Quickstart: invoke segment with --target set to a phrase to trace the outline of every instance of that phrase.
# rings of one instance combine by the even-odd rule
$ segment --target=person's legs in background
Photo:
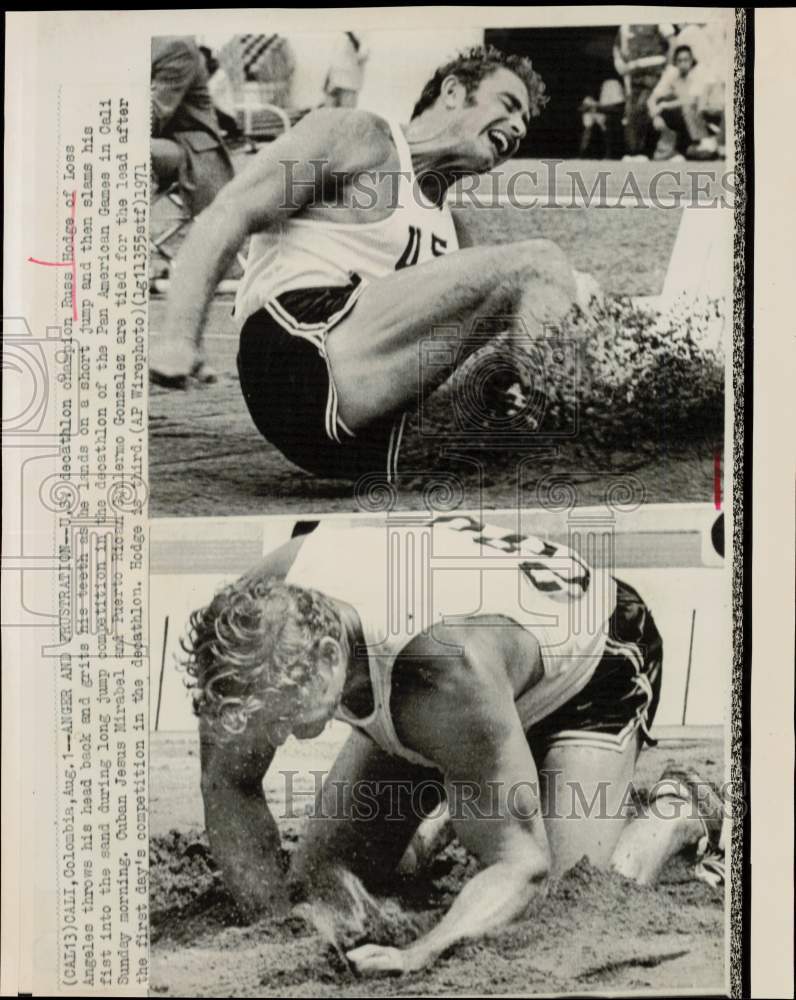
[[[656,114],[652,120],[653,128],[658,132],[658,139],[653,158],[654,160],[659,161],[669,160],[678,154],[677,147],[677,133],[671,128],[667,124],[661,114]]]
[[[599,109],[604,121],[604,154],[607,159],[620,159],[623,152],[623,133],[622,122],[625,105],[625,96],[622,83],[618,79],[608,78],[602,82],[598,99]]]
[[[684,156],[687,150],[694,140],[688,126],[688,122],[681,108],[669,108],[661,111],[659,117],[664,127],[673,137],[673,152]]]
[[[652,155],[657,138],[651,124],[647,103],[660,75],[654,72],[638,72],[631,74],[630,89],[627,97],[625,115],[625,152],[627,156],[648,158]]]

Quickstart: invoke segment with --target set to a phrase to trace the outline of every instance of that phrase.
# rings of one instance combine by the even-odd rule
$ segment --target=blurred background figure
[[[673,52],[673,62],[665,69],[648,102],[648,110],[654,127],[662,136],[655,154],[657,159],[681,158],[708,159],[718,157],[718,141],[716,135],[711,133],[709,121],[713,113],[712,104],[715,100],[716,89],[696,60],[690,45],[677,44]],[[723,96],[722,92],[722,114],[723,118]]]
[[[580,109],[583,128],[578,155],[585,159],[602,159],[605,155],[605,142],[606,120],[605,115],[601,112],[599,102],[592,97],[586,96],[581,104]]]
[[[328,73],[324,86],[325,105],[329,107],[356,107],[359,93],[362,88],[364,80],[364,67],[369,54],[361,33],[350,31],[340,33],[333,50]]]
[[[240,130],[234,115],[234,106],[228,99],[228,92],[224,88],[223,82],[227,79],[211,49],[204,45],[199,45],[199,50],[203,56],[208,77],[208,87],[221,130],[227,139],[240,137]]]
[[[668,39],[674,34],[674,26],[670,24],[621,25],[616,35],[613,52],[615,70],[624,81],[625,91],[625,157],[636,159],[649,159],[657,140],[648,110],[648,101],[666,66],[669,49]]]
[[[726,81],[729,69],[728,60],[729,49],[726,22],[714,21],[703,24],[681,24],[676,39],[676,45],[688,45],[700,67],[702,83],[697,103],[698,112],[702,115],[707,128],[708,134],[690,154],[691,158],[712,158],[713,154],[723,157],[725,153],[726,131],[725,109],[726,93]]]
[[[599,100],[600,109],[605,119],[605,158],[610,159],[620,159],[624,150],[623,119],[625,104],[624,91],[621,82],[614,78],[604,79],[601,85]]]
[[[584,99],[579,107],[583,128],[578,155],[582,158],[591,159],[617,159],[621,157],[624,146],[622,123],[625,103],[623,86],[617,79],[607,79],[602,82],[598,101],[589,96]]]
[[[208,87],[208,73],[204,59],[192,36],[165,36],[153,39],[151,54],[151,162],[158,190],[162,191],[176,182],[190,214],[196,215],[211,202],[218,192],[233,176],[232,164]]]

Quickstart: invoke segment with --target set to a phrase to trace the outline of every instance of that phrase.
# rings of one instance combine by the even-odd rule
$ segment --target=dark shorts
[[[363,284],[356,275],[348,285],[294,290],[281,294],[247,319],[241,332],[237,363],[242,391],[252,418],[260,433],[294,464],[318,476],[355,480],[368,473],[380,473],[391,481],[395,476],[404,418],[381,420],[353,434],[339,418],[336,388],[326,354],[325,342],[328,332],[352,311]]]
[[[609,622],[609,633],[602,658],[586,686],[561,707],[532,727],[527,736],[537,762],[552,745],[576,745],[623,751],[640,729],[644,740],[654,744],[649,733],[660,699],[662,668],[662,640],[649,610],[634,589],[617,579],[617,604]]]

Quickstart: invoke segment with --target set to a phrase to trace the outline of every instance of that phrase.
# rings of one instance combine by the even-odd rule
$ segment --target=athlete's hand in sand
[[[160,334],[150,338],[149,365],[151,382],[168,387],[186,388],[194,366],[199,360],[196,348],[191,340]]]
[[[175,338],[159,335],[151,339],[149,359],[149,374],[151,383],[167,388],[186,389],[191,379],[201,383],[217,382],[217,375],[206,363],[191,340]]]
[[[404,974],[421,968],[423,963],[415,958],[410,950],[372,944],[367,944],[347,952],[347,958],[357,972],[362,975],[397,974]]]

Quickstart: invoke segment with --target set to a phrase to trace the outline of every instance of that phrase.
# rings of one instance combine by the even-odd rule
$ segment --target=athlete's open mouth
[[[488,136],[499,158],[508,156],[515,143],[507,137],[505,133],[498,129],[489,129]]]

